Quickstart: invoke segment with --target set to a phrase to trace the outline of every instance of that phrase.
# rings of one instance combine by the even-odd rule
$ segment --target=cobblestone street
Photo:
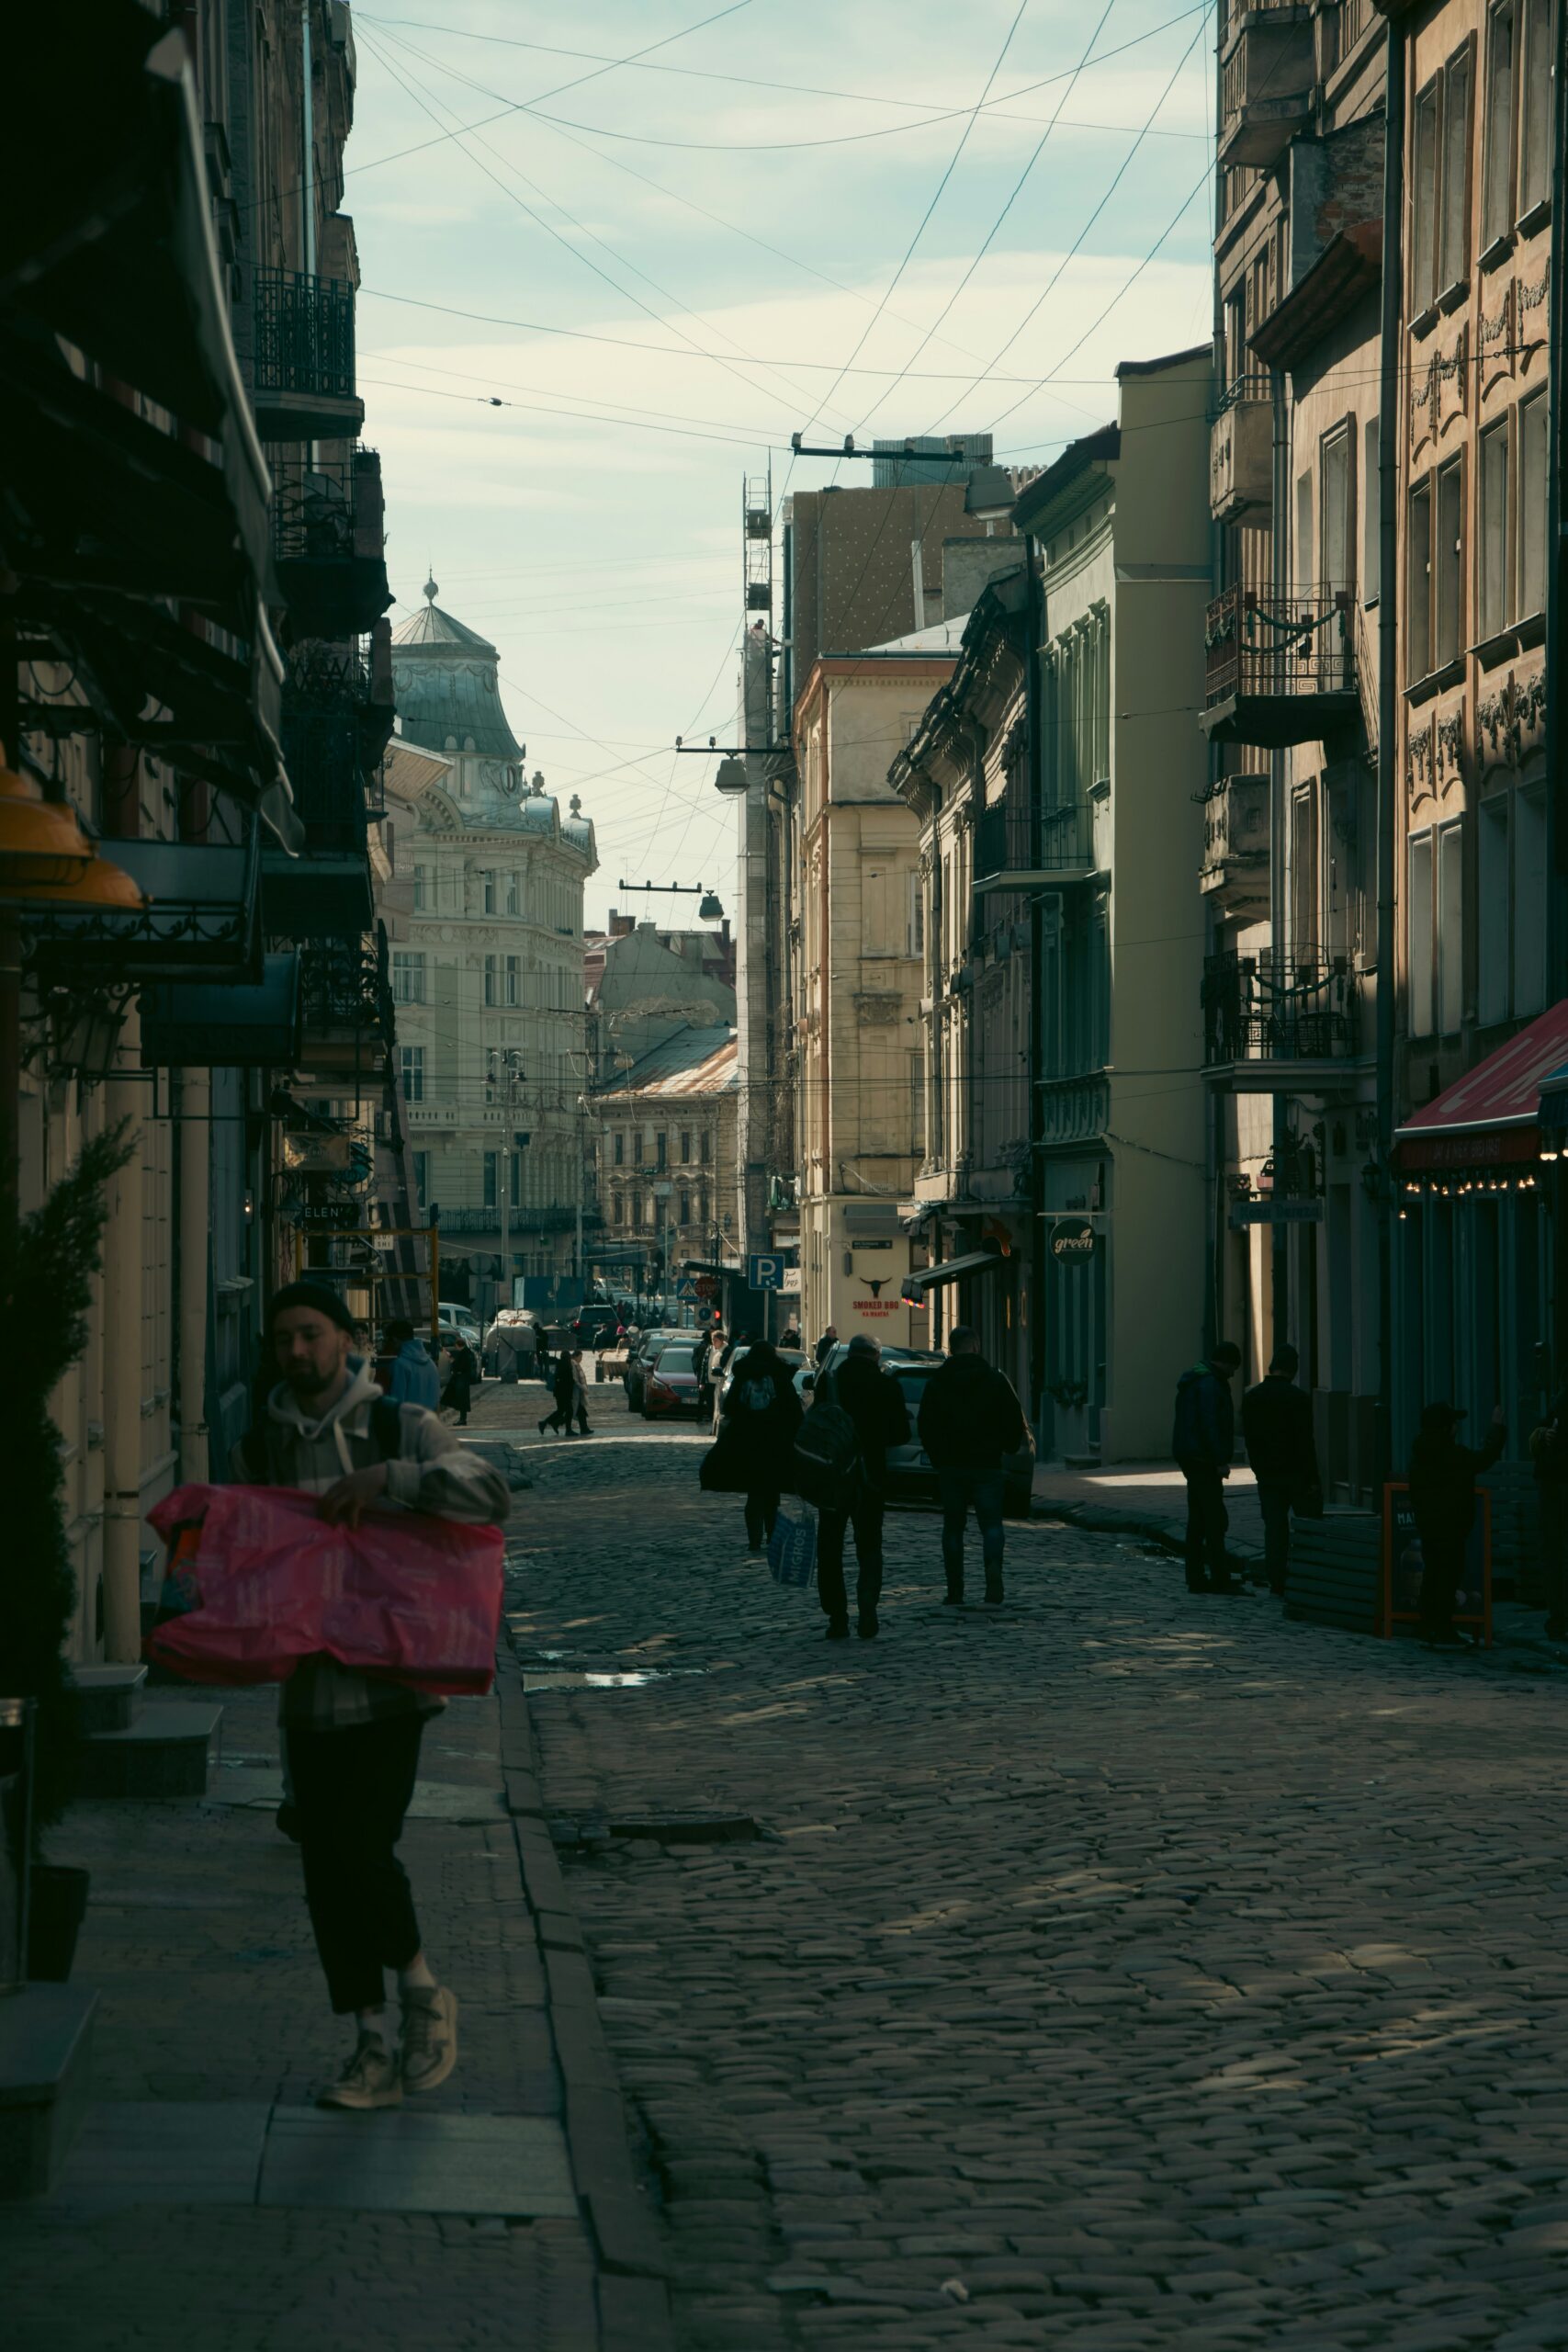
[[[745,1553],[739,1501],[697,1493],[698,1437],[627,1423],[616,1390],[596,1391],[593,1439],[539,1444],[528,1389],[486,1391],[480,1419],[519,1432],[538,1484],[518,1505],[512,1632],[526,1669],[547,1808],[595,1971],[604,2027],[663,2209],[681,2346],[1050,2345],[1055,2352],[1299,2346],[1514,2352],[1568,2343],[1568,1895],[1555,1788],[1563,1690],[1523,1661],[1427,1653],[1285,1623],[1269,1600],[1190,1600],[1175,1562],[1139,1544],[1036,1523],[1010,1530],[1006,1606],[943,1610],[935,1520],[890,1514],[883,1638],[827,1646],[814,1595],[779,1589]]]

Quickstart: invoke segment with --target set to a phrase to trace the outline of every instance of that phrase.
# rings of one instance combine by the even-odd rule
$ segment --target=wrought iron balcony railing
[[[355,386],[354,290],[348,283],[260,266],[254,271],[254,402],[258,430],[264,440],[289,442],[353,437],[364,418]]]
[[[985,809],[976,821],[973,885],[976,895],[1009,889],[1048,890],[1088,878],[1095,870],[1092,810],[1087,799],[1077,798],[1038,811],[1038,839],[1033,834],[1031,808],[1021,797]]]
[[[1356,597],[1351,588],[1325,584],[1283,596],[1239,587],[1229,589],[1207,607],[1204,727],[1215,740],[1273,747],[1322,739],[1356,721],[1360,710],[1356,662]]]
[[[1249,956],[1233,952],[1206,957],[1202,985],[1205,1066],[1215,1068],[1248,1061],[1316,1062],[1354,1059],[1359,1050],[1359,1008],[1355,978],[1347,956],[1324,956],[1317,949],[1303,948],[1290,953],[1269,950]]]
[[[388,975],[389,959],[384,931],[378,929],[374,944],[359,940],[310,940],[300,949],[300,980],[303,1023],[308,1035],[326,1032],[355,1032],[377,1035],[389,1047],[395,1036],[395,1012]]]

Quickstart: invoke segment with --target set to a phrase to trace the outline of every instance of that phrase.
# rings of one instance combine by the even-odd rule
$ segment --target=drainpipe
[[[314,277],[317,267],[317,241],[316,236],[313,101],[313,68],[310,16],[313,0],[303,0],[301,10],[301,133],[302,159],[300,178],[302,216],[302,265],[305,275]]]
[[[181,1484],[206,1483],[209,1474],[209,1430],[206,1419],[207,1349],[210,1180],[211,1070],[193,1066],[184,1070],[180,1082],[180,1116],[177,1129],[178,1170],[178,1381],[177,1408]]]
[[[1554,193],[1551,227],[1548,382],[1549,484],[1547,503],[1550,558],[1547,569],[1545,662],[1546,719],[1547,970],[1551,1001],[1557,1001],[1568,991],[1568,881],[1564,874],[1564,839],[1557,803],[1564,730],[1560,701],[1568,667],[1568,547],[1563,529],[1563,302],[1568,300],[1568,226],[1564,220],[1568,172],[1568,47],[1563,10],[1556,10]],[[1551,1389],[1554,1394],[1568,1359],[1568,1283],[1562,1280],[1562,1204],[1566,1193],[1562,1161],[1557,1162],[1548,1197],[1556,1237],[1551,1309]]]
[[[1379,457],[1379,570],[1377,825],[1376,1102],[1378,1145],[1378,1293],[1379,1392],[1374,1470],[1378,1492],[1392,1473],[1393,1381],[1393,1250],[1394,1240],[1393,1159],[1396,1007],[1394,999],[1397,808],[1399,439],[1402,395],[1401,354],[1405,52],[1403,25],[1391,17],[1386,33],[1385,153],[1380,366]]]
[[[1043,901],[1037,890],[1030,898],[1030,956],[1028,1054],[1030,1168],[1030,1407],[1038,1452],[1043,1452],[1046,1351],[1045,1319],[1048,1274],[1043,1208],[1043,1006],[1042,997]],[[1041,792],[1040,666],[1043,635],[1043,582],[1034,540],[1025,536],[1025,694],[1026,777],[1029,798],[1029,860],[1032,872],[1041,872],[1043,851],[1043,821]]]
[[[143,1218],[145,1130],[135,1129],[132,1157],[108,1184],[103,1253],[102,1329],[104,1457],[103,1589],[105,1657],[109,1663],[135,1663],[141,1655],[140,1545],[141,1521],[143,1341],[142,1280],[146,1236]],[[107,1125],[138,1114],[140,1087],[127,1080],[114,1079],[107,1086]]]
[[[1270,588],[1277,611],[1290,593],[1291,458],[1288,407],[1283,370],[1270,369],[1272,438],[1271,446],[1273,502]],[[1288,751],[1278,747],[1270,752],[1270,911],[1271,954],[1277,976],[1283,968],[1287,949],[1287,917],[1286,860],[1288,848],[1287,790]],[[1289,1338],[1289,1288],[1288,1227],[1277,1223],[1269,1227],[1272,1348]],[[1290,1132],[1285,1096],[1277,1090],[1271,1097],[1275,1198],[1279,1197]]]

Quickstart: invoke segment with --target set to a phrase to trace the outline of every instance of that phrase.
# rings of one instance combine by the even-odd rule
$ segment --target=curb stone
[[[501,1714],[502,1767],[519,1863],[549,1991],[549,2018],[564,2088],[566,2133],[578,2192],[587,2211],[599,2256],[598,2290],[601,2352],[675,2352],[667,2280],[668,2266],[655,2221],[634,2167],[618,2081],[598,2014],[596,1992],[580,1927],[566,1891],[542,1799],[536,1747],[515,1661],[504,1647],[499,1656],[496,1687]]]

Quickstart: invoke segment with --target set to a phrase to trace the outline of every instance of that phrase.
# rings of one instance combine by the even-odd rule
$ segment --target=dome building
[[[500,695],[496,647],[437,605],[437,582],[425,582],[425,605],[393,632],[392,657],[400,742],[418,752],[419,788],[395,813],[413,829],[397,861],[410,883],[389,922],[402,1084],[417,1186],[425,1214],[439,1208],[443,1274],[466,1261],[472,1302],[488,1308],[506,1255],[510,1274],[528,1277],[528,1304],[556,1304],[565,1278],[581,1272],[577,1250],[587,1144],[583,1116],[583,887],[597,863],[592,827],[574,796],[564,817],[537,770],[531,778]],[[461,1287],[443,1279],[444,1295]]]

